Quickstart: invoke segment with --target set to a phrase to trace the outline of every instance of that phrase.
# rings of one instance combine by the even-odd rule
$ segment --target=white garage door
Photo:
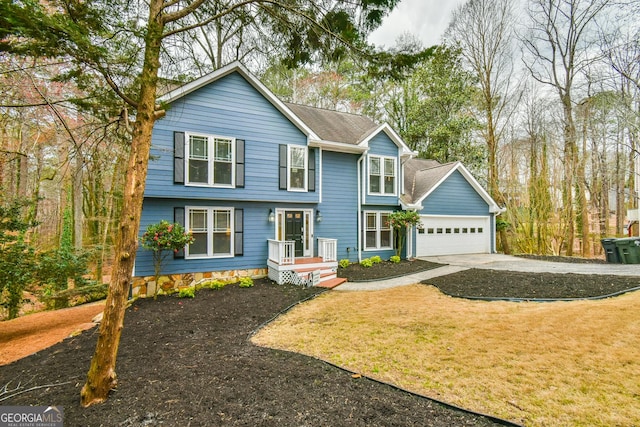
[[[462,217],[448,216],[444,217],[423,215],[421,217],[423,228],[418,230],[416,245],[417,256],[429,256],[478,253],[489,253],[491,249],[491,237],[489,217],[482,216],[478,217]]]

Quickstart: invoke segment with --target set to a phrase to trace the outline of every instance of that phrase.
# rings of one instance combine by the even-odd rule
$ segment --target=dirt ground
[[[89,329],[97,324],[91,321],[97,315],[103,311],[104,301],[55,311],[44,311],[23,316],[16,319],[0,322],[0,365],[4,365],[46,348],[84,330]]]

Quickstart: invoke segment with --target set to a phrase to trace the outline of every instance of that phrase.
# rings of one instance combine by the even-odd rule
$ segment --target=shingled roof
[[[364,116],[290,103],[284,102],[285,105],[324,141],[337,142],[355,145],[361,142],[374,131],[380,127],[375,122]]]
[[[441,164],[435,160],[413,158],[404,162],[404,193],[401,197],[404,204],[413,204],[418,203],[440,183],[452,170],[458,166],[459,162],[454,162],[445,164]]]

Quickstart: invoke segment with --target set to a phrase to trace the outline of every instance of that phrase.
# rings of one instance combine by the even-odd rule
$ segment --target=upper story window
[[[392,195],[396,195],[396,159],[391,157],[369,156],[369,194]]]
[[[215,186],[230,187],[234,186],[234,179],[235,139],[210,135],[187,134],[185,151],[187,155],[186,183],[192,185]]]
[[[312,192],[316,191],[316,182],[315,149],[310,149],[305,146],[281,144],[279,147],[279,189],[282,190],[304,192]]]
[[[289,159],[288,166],[289,164],[288,172],[289,182],[288,189],[291,190],[306,191],[307,187],[307,155],[308,149],[304,147],[289,146]]]

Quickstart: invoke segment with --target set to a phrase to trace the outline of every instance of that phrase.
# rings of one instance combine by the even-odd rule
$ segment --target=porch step
[[[330,279],[325,281],[322,281],[316,286],[325,288],[332,289],[348,281],[346,280],[348,279],[335,277],[335,278]]]
[[[315,272],[319,273],[319,277],[317,283],[323,283],[336,278],[338,265],[337,261],[324,261],[318,256],[313,258],[304,258],[296,259],[294,264],[279,265],[271,260],[268,260],[269,277],[278,283],[308,284],[312,282],[312,278]]]

